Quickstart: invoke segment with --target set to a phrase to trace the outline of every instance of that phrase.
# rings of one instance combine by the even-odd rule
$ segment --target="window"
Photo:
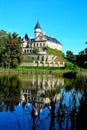
[[[40,36],[40,40],[42,40],[42,36]]]
[[[32,47],[32,44],[30,44],[30,47]]]
[[[60,62],[60,65],[63,65],[63,62]]]
[[[30,50],[27,50],[27,54],[29,51]]]
[[[42,46],[42,43],[40,43],[40,46]]]
[[[26,50],[24,50],[24,53],[26,53]]]
[[[43,43],[43,46],[45,46],[45,43]]]

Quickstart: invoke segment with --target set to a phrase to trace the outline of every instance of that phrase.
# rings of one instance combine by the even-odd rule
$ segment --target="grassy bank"
[[[78,67],[71,68],[67,67],[63,68],[55,67],[42,67],[36,66],[38,67],[31,66],[33,67],[29,66],[18,66],[18,67],[14,69],[11,69],[7,68],[9,69],[1,68],[0,69],[0,73],[3,74],[1,73],[8,74],[12,74],[10,73],[15,74],[23,74],[38,73],[43,73],[48,74],[46,73],[50,74],[63,75],[64,73],[73,72],[83,72],[83,73],[87,72],[87,69],[78,68]]]
[[[63,68],[55,67],[42,67],[36,66],[38,67],[31,67],[21,66],[17,68],[22,71],[27,71],[33,73],[44,73],[48,74],[46,73],[52,74],[56,74],[61,75],[65,72],[67,71]]]
[[[3,74],[10,73],[8,74],[12,73],[16,74],[14,73],[20,74],[20,73],[24,74],[33,73],[46,73],[55,74],[53,73],[57,74],[61,74],[61,75],[66,72],[69,72],[70,70],[62,68],[56,67],[37,67],[39,66],[35,67],[33,67],[29,66],[31,67],[27,66],[18,66],[17,68],[13,69],[8,69],[0,68],[0,73],[5,73]]]

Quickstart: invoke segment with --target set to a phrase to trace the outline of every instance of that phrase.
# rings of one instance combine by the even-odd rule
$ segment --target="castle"
[[[33,50],[36,48],[40,49],[39,50],[39,54],[46,54],[45,46],[46,48],[47,46],[53,49],[56,49],[62,51],[62,44],[55,38],[54,37],[45,35],[42,31],[40,25],[38,21],[34,29],[35,38],[29,38],[27,34],[23,37],[21,36],[23,51],[24,54],[33,54]]]

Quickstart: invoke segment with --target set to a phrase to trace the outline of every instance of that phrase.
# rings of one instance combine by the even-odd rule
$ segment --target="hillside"
[[[59,57],[63,57],[62,51],[56,50],[58,49],[54,49],[47,47],[45,47],[45,49],[47,53],[47,54],[51,55],[49,54],[54,55]]]
[[[47,54],[46,55],[48,55],[48,57],[49,57],[47,61],[50,61],[50,62],[62,62],[65,61],[62,52],[58,50],[55,49],[52,49],[48,47],[43,48],[45,49]],[[29,54],[29,55],[24,55],[23,62],[27,62],[27,63],[30,62],[30,63],[34,61],[37,62],[39,61],[42,62],[43,61],[43,59],[39,59],[38,56],[40,56],[40,54],[38,53],[37,54]],[[45,56],[45,55],[42,55]],[[37,57],[37,58],[36,58]]]

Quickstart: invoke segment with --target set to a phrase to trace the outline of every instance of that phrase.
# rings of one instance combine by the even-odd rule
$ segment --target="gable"
[[[47,40],[46,36],[42,33],[41,33],[36,37],[35,41],[43,41]]]

